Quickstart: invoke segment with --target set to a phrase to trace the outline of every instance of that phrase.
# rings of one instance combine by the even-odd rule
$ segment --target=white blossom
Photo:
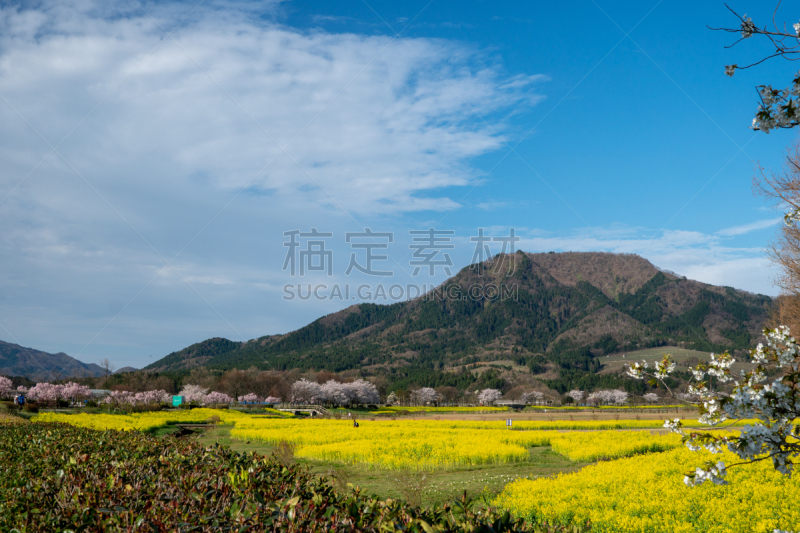
[[[688,448],[695,451],[705,449],[715,454],[726,449],[747,462],[768,456],[777,472],[792,474],[794,461],[800,453],[800,446],[793,431],[800,407],[800,347],[786,326],[780,326],[774,329],[764,329],[767,347],[760,343],[750,354],[757,367],[736,377],[730,371],[735,360],[729,353],[711,354],[709,363],[697,367],[693,373],[693,381],[688,388],[686,399],[696,399],[700,410],[699,423],[713,427],[728,420],[757,419],[755,423],[745,425],[737,437],[721,436],[699,431],[686,432],[679,419],[665,421],[664,427],[682,435]],[[707,463],[686,476],[684,482],[693,486],[709,481],[716,484],[724,484],[727,471],[723,461]],[[702,380],[706,375],[714,377],[714,385],[733,382],[732,390],[729,394],[711,389],[710,384]],[[769,384],[765,364],[776,368],[778,377]]]
[[[585,398],[586,394],[584,391],[577,390],[573,390],[565,394],[569,397],[576,403],[580,403]]]
[[[653,393],[647,393],[642,397],[649,403],[654,403],[658,401],[659,400],[659,396],[657,394]]]
[[[493,404],[503,396],[500,390],[494,389],[483,389],[478,395],[478,399],[481,404],[488,406]]]
[[[526,404],[540,402],[544,400],[544,393],[537,391],[534,391],[525,393],[521,396],[521,401]]]
[[[8,378],[0,376],[0,398],[7,395],[14,391],[13,385],[12,381]]]
[[[642,363],[635,362],[630,365],[626,370],[626,374],[636,379],[642,379],[649,367],[648,362],[643,360]]]
[[[183,397],[186,403],[197,402],[202,402],[202,401],[208,393],[208,389],[200,386],[196,385],[189,384],[184,386],[178,394]]]
[[[434,389],[427,387],[422,388],[418,389],[411,392],[411,396],[412,402],[421,405],[427,405],[432,404],[438,401],[439,395]]]
[[[751,37],[756,30],[756,28],[751,18],[750,18],[745,14],[742,18],[742,23],[741,27],[742,37],[747,38]]]
[[[625,403],[628,397],[628,392],[617,390],[600,390],[588,395],[587,402],[601,405],[604,404],[615,404],[619,405]]]
[[[201,402],[204,405],[225,404],[229,404],[233,403],[233,398],[232,398],[226,394],[214,391],[215,392],[211,392],[204,397]]]
[[[322,388],[318,383],[309,381],[304,379],[301,379],[293,384],[291,388],[292,400],[293,403],[308,403],[312,404],[317,402],[323,397]]]
[[[391,405],[398,403],[398,400],[396,395],[395,392],[391,392],[387,397],[386,402],[386,404]]]
[[[790,128],[798,125],[800,120],[800,113],[797,107],[797,101],[792,98],[800,96],[800,72],[793,79],[792,85],[786,89],[780,90],[774,89],[769,85],[758,87],[761,103],[752,122],[752,128],[767,133],[776,128]]]
[[[256,394],[252,393],[248,393],[248,394],[237,397],[239,402],[248,403],[256,403],[261,401],[261,400]]]
[[[662,379],[666,377],[675,370],[676,365],[667,356],[663,361],[659,361],[655,363],[655,377]]]
[[[153,390],[135,393],[128,391],[114,391],[103,399],[102,403],[114,405],[150,405],[168,403],[170,402],[172,395],[163,390]]]

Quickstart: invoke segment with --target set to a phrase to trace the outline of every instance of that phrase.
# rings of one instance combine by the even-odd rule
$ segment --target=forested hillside
[[[464,269],[433,293],[412,301],[388,305],[360,304],[321,318],[287,335],[268,336],[242,343],[213,338],[171,354],[153,364],[147,369],[165,372],[185,372],[198,365],[221,370],[235,368],[322,370],[366,376],[384,376],[394,387],[450,385],[461,389],[476,382],[491,386],[508,378],[508,372],[528,374],[527,379],[537,380],[561,392],[574,385],[587,389],[603,386],[643,387],[642,383],[631,383],[617,374],[600,373],[603,355],[659,346],[675,346],[688,349],[719,352],[730,349],[742,358],[758,337],[771,307],[772,298],[694,281],[660,270],[639,256],[599,253],[563,253],[533,254],[519,253],[497,259],[504,261],[499,273],[486,265],[472,265]],[[505,286],[505,297],[452,298],[447,295],[467,295],[469,286]]]
[[[96,364],[86,364],[63,353],[52,354],[31,348],[27,348],[16,344],[0,341],[0,375],[15,376],[23,376],[35,380],[48,380],[72,377],[87,377],[104,375],[104,370]]]

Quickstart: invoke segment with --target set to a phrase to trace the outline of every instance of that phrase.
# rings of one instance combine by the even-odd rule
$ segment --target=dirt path
[[[663,409],[656,412],[610,412],[606,410],[598,410],[594,412],[581,411],[577,412],[523,412],[519,413],[513,412],[507,412],[480,414],[449,413],[436,414],[436,413],[414,416],[397,417],[396,420],[436,420],[489,421],[502,421],[508,419],[515,421],[599,421],[622,420],[664,420],[668,418],[696,418],[697,410],[675,409]]]

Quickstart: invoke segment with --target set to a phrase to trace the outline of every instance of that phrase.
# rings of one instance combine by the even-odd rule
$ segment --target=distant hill
[[[19,345],[0,341],[0,374],[11,376],[24,376],[35,381],[59,379],[70,377],[92,377],[104,375],[105,371],[99,366],[95,364],[86,364],[63,353],[52,354],[30,348],[23,347]]]
[[[770,297],[701,283],[661,270],[637,255],[600,253],[521,253],[496,258],[504,267],[499,274],[487,265],[470,265],[442,285],[438,294],[465,293],[470,286],[493,284],[516,288],[516,298],[442,299],[430,296],[389,305],[359,304],[321,318],[304,327],[284,335],[268,336],[242,343],[216,337],[175,352],[146,367],[152,371],[185,372],[198,365],[218,369],[241,368],[323,370],[385,376],[390,382],[405,385],[460,385],[475,379],[473,370],[480,361],[513,361],[556,390],[578,383],[590,389],[602,379],[610,386],[617,377],[600,374],[602,355],[658,346],[673,346],[706,352],[732,350],[742,356],[759,336],[773,301]]]

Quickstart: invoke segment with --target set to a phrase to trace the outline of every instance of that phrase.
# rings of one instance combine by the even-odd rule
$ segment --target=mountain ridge
[[[171,354],[145,368],[153,371],[184,372],[199,365],[222,370],[233,368],[323,370],[364,375],[384,375],[391,381],[419,384],[451,384],[478,361],[516,360],[531,369],[532,374],[553,375],[596,374],[603,354],[653,346],[676,345],[698,350],[719,351],[730,349],[743,354],[758,338],[772,302],[770,297],[702,283],[661,270],[637,255],[597,252],[519,253],[495,257],[492,263],[467,266],[436,289],[442,296],[454,288],[464,289],[474,285],[502,284],[517,287],[516,298],[503,300],[484,296],[462,300],[425,296],[413,300],[384,305],[361,303],[324,316],[293,332],[240,342],[219,338],[208,339]]]
[[[11,343],[0,341],[0,374],[11,376],[23,376],[33,380],[50,380],[71,377],[95,377],[104,375],[105,370],[98,365],[91,363],[84,363],[62,352],[53,354]]]

